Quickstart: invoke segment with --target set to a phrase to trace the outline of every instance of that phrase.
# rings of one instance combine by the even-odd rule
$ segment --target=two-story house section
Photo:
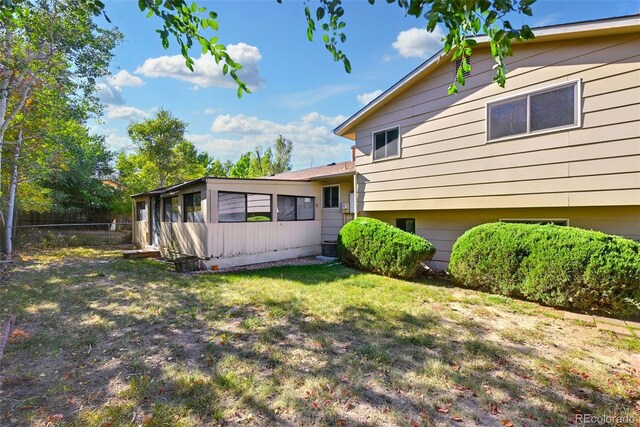
[[[355,141],[356,153],[355,187],[357,215],[375,217],[423,236],[436,245],[437,253],[432,264],[436,268],[446,267],[453,243],[465,231],[478,224],[492,221],[551,222],[640,239],[640,15],[573,23],[535,29],[536,40],[515,44],[513,56],[506,60],[509,70],[506,88],[501,88],[492,81],[494,63],[486,40],[480,38],[471,60],[472,69],[458,95],[447,95],[447,88],[454,79],[457,65],[440,51],[334,130],[336,134]]]

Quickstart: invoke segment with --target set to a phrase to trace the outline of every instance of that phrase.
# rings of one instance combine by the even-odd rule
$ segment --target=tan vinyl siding
[[[321,237],[323,241],[327,240],[331,241],[335,241],[341,228],[349,221],[353,219],[353,215],[348,213],[349,209],[345,212],[339,207],[337,208],[322,208],[322,222]],[[323,186],[335,185],[339,185],[340,189],[339,193],[340,199],[340,207],[342,203],[349,203],[349,196],[353,191],[353,178],[349,176],[348,181],[339,182],[332,184],[323,184]]]
[[[416,234],[423,236],[436,246],[437,251],[430,265],[437,269],[445,269],[448,263],[452,248],[457,238],[467,230],[477,225],[502,219],[567,219],[570,226],[601,231],[610,234],[619,235],[636,240],[640,240],[640,206],[615,207],[537,208],[511,209],[479,209],[457,210],[403,211],[369,212],[367,216],[375,217],[394,225],[397,218],[416,218]]]
[[[429,209],[466,209],[483,208],[640,205],[640,35],[626,35],[568,41],[517,45],[509,62],[510,71],[506,89],[501,89],[491,81],[493,62],[486,49],[477,49],[472,60],[473,72],[457,96],[446,96],[446,88],[451,82],[453,64],[445,61],[426,78],[408,88],[355,127],[356,135],[359,211]],[[486,143],[486,103],[577,79],[582,81],[582,127]],[[372,132],[400,125],[402,138],[400,159],[372,162]]]

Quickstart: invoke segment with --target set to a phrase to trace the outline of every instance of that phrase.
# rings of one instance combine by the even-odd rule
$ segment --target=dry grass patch
[[[1,373],[6,379],[0,397],[0,425],[43,425],[54,423],[81,426],[150,425],[154,426],[233,425],[504,425],[504,419],[516,425],[565,425],[579,413],[609,415],[634,414],[639,387],[631,366],[631,354],[640,351],[640,344],[636,338],[623,338],[559,318],[557,311],[534,304],[452,287],[448,282],[434,279],[418,284],[361,273],[336,265],[293,266],[222,274],[178,275],[156,260],[123,261],[116,251],[69,249],[62,252],[34,254],[20,262],[0,286],[0,315],[18,313],[18,327],[31,334],[8,346]]]

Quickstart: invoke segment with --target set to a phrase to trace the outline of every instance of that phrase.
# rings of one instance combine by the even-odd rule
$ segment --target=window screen
[[[278,221],[292,221],[315,220],[315,197],[295,196],[290,196],[278,195],[277,203],[278,211]]]
[[[147,215],[146,202],[142,201],[138,202],[136,202],[136,221],[146,221],[147,219]]]
[[[271,221],[272,217],[271,212],[271,195],[255,194],[247,194],[247,221],[255,222],[266,221]]]
[[[277,217],[278,221],[296,221],[296,197],[292,196],[284,196],[278,195],[277,203],[278,215]]]
[[[203,219],[201,203],[201,192],[196,192],[194,193],[186,194],[183,196],[184,212],[184,222],[203,222]]]
[[[296,220],[312,220],[314,219],[315,205],[313,197],[297,197],[297,211]]]
[[[176,195],[175,197],[165,198],[164,201],[164,209],[163,222],[177,222],[179,217],[178,206],[178,198]]]
[[[373,156],[374,160],[377,160],[390,157],[394,157],[399,155],[399,127],[374,133],[374,149]]]
[[[242,193],[232,193],[218,192],[218,222],[242,222],[246,221],[246,195]]]
[[[573,82],[569,84],[545,90],[534,92],[513,99],[488,104],[488,122],[489,140],[494,140],[511,136],[522,135],[552,129],[573,126],[578,124],[578,104],[577,94],[579,82]]]

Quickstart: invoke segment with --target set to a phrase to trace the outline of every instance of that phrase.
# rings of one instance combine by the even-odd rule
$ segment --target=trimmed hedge
[[[361,217],[346,224],[340,231],[337,242],[338,254],[345,265],[387,276],[403,278],[410,278],[416,275],[422,263],[430,260],[435,252],[435,247],[428,241],[421,237],[401,230],[377,219]]]
[[[640,298],[640,243],[631,240],[594,231],[562,226],[507,223],[490,223],[475,227],[463,234],[454,245],[448,270],[458,282],[468,286],[504,295],[518,297],[557,307],[587,310],[594,309],[612,311],[618,314],[626,314],[636,310],[624,298]]]

